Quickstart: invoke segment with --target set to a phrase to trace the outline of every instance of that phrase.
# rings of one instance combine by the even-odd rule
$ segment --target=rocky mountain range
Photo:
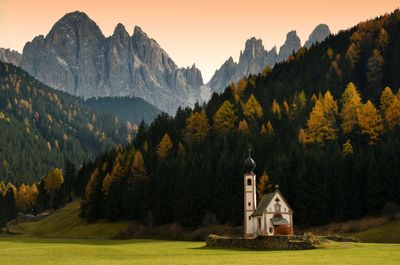
[[[0,48],[0,61],[9,62],[21,67],[39,80],[54,88],[85,98],[98,97],[141,97],[161,110],[173,114],[179,106],[192,106],[197,102],[201,103],[208,100],[212,92],[221,93],[229,83],[234,82],[247,75],[260,73],[267,66],[272,67],[277,63],[285,61],[289,55],[301,48],[301,42],[295,31],[289,32],[286,36],[286,40],[279,50],[275,47],[268,51],[264,47],[261,39],[251,38],[246,41],[244,50],[240,52],[239,61],[235,62],[231,57],[217,70],[209,82],[205,85],[200,71],[195,65],[180,69],[155,40],[150,38],[140,27],[136,26],[131,36],[122,24],[118,24],[111,36],[105,37],[97,24],[84,13],[77,11],[67,14],[54,24],[47,36],[40,35],[25,44],[22,55],[17,52]],[[311,47],[314,43],[323,41],[330,33],[329,26],[320,23],[313,31],[303,46],[307,48]]]
[[[21,54],[16,51],[8,49],[2,48],[0,48],[0,61],[7,63],[11,63],[18,66],[20,64],[21,58]]]
[[[78,11],[67,14],[57,22],[46,36],[38,36],[26,44],[23,50],[20,66],[36,78],[52,87],[86,98],[93,97],[116,96],[120,97],[125,96],[140,97],[156,106],[161,110],[173,114],[179,106],[193,106],[196,101],[205,102],[210,96],[209,90],[203,83],[201,73],[194,65],[189,68],[179,68],[164,50],[139,27],[135,27],[131,37],[121,23],[117,25],[112,36],[105,37],[99,27],[84,13]]]
[[[287,32],[285,43],[280,48],[278,54],[275,46],[269,51],[263,48],[262,39],[251,38],[246,41],[244,51],[240,53],[238,64],[231,57],[227,60],[223,64],[215,73],[207,85],[213,91],[218,93],[222,92],[231,82],[236,82],[241,78],[250,74],[256,74],[261,72],[266,67],[272,67],[277,63],[284,61],[294,52],[295,52],[301,48],[301,40],[297,35],[296,31]],[[304,46],[307,48],[311,47],[315,42],[321,42],[331,34],[328,26],[324,24],[319,24],[310,35]]]

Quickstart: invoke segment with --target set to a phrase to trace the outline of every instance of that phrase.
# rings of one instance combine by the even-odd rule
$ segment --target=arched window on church
[[[281,205],[279,203],[280,200],[278,198],[275,200],[276,202],[274,206],[275,208],[275,212],[281,212]]]
[[[250,186],[252,185],[252,182],[250,178],[248,179],[247,180],[247,185]]]

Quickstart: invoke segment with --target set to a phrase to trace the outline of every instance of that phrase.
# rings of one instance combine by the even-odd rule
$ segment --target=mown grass
[[[56,238],[92,238],[105,239],[117,236],[121,231],[125,231],[129,227],[129,222],[106,222],[102,221],[93,223],[86,223],[79,218],[79,208],[80,206],[78,201],[77,201],[70,204],[47,217],[38,221],[20,223],[9,227],[9,231],[13,233],[23,234],[32,236]]]
[[[140,264],[161,264],[165,265],[190,264],[272,264],[277,265],[282,264],[344,264],[348,265],[357,264],[400,264],[400,245],[379,244],[341,243],[326,243],[316,250],[294,251],[261,251],[217,249],[209,249],[204,247],[205,243],[199,242],[161,241],[153,240],[133,240],[53,239],[35,238],[15,236],[16,237],[0,237],[0,248],[1,264],[12,265],[27,264],[36,265],[79,264],[83,265]]]

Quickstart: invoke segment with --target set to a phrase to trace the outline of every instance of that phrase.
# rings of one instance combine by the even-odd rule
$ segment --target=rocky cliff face
[[[299,37],[297,35],[296,31],[292,31],[288,33],[287,33],[285,42],[280,48],[277,61],[280,62],[287,60],[288,57],[294,52],[298,51],[301,47],[301,41]]]
[[[10,63],[15,65],[18,66],[20,65],[21,58],[21,54],[16,51],[8,49],[0,48],[0,61],[7,63]]]
[[[244,51],[240,53],[239,61],[238,63],[234,62],[232,58],[228,59],[215,73],[211,79],[207,84],[212,90],[218,93],[223,92],[226,86],[241,79],[241,78],[250,74],[256,74],[261,72],[267,66],[272,67],[277,63],[284,61],[294,52],[297,52],[301,47],[301,42],[295,31],[291,31],[286,36],[286,42],[280,47],[279,54],[275,46],[269,51],[265,50],[261,40],[254,37],[246,41],[245,47]],[[320,23],[314,30],[306,44],[323,41],[330,33],[328,26]]]
[[[203,83],[200,71],[194,65],[190,68],[179,68],[157,42],[149,37],[139,27],[135,27],[133,35],[129,35],[122,24],[117,25],[112,36],[106,38],[96,24],[84,12],[75,12],[67,14],[56,23],[47,36],[39,36],[25,45],[20,66],[41,81],[55,88],[86,98],[97,96],[133,96],[140,97],[153,104],[163,111],[173,114],[179,106],[191,106],[197,101],[202,102],[209,99],[209,90]]]
[[[309,48],[314,44],[319,43],[325,40],[331,33],[329,28],[328,25],[324,24],[319,24],[313,31],[309,36],[308,40],[305,42],[304,47]]]

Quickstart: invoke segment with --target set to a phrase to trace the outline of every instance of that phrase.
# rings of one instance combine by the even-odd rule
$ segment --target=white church
[[[244,236],[251,238],[260,235],[266,235],[270,236],[279,235],[293,235],[293,212],[289,205],[279,190],[277,185],[275,192],[264,194],[257,206],[256,176],[253,172],[256,165],[254,161],[251,157],[249,152],[249,157],[245,160],[244,165],[245,172],[244,175]]]

